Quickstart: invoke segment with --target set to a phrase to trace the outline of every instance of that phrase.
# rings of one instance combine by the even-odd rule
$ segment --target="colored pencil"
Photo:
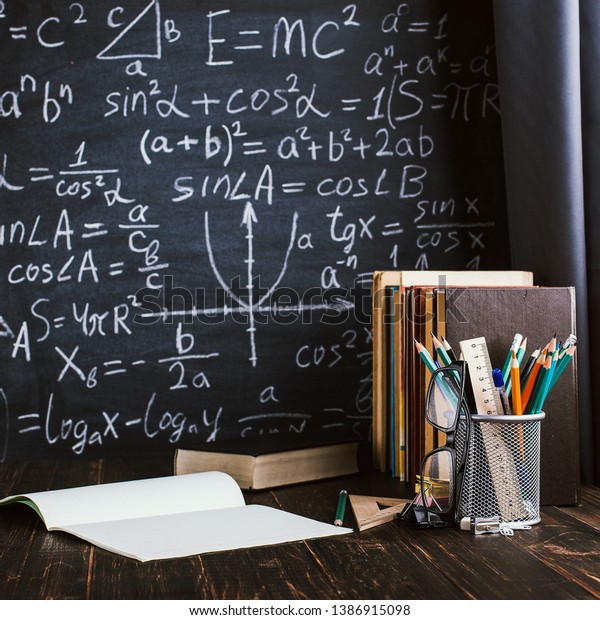
[[[541,347],[537,347],[531,354],[526,363],[521,373],[520,377],[520,381],[523,387],[524,387],[525,382],[531,371],[541,351]]]
[[[543,366],[546,356],[546,349],[544,349],[538,357],[523,387],[521,397],[523,410],[525,411],[535,389],[539,375]]]
[[[548,383],[551,377],[552,359],[553,354],[548,353],[544,362],[544,366],[536,383],[537,384],[534,395],[530,412],[534,414],[541,412],[540,404],[542,401],[542,396],[547,390]]]
[[[421,358],[430,372],[434,373],[437,368],[433,359],[427,349],[419,342],[415,338],[414,342],[418,353]]]
[[[514,349],[512,353],[511,370],[512,394],[512,403],[513,413],[516,415],[522,415],[523,411],[522,410],[519,363]]]
[[[514,337],[511,345],[508,352],[502,371],[503,378],[505,386],[508,393],[508,383],[510,375],[510,368],[512,357],[512,351],[518,349],[521,343],[523,338],[521,334],[516,333]]]
[[[457,359],[456,355],[453,350],[451,345],[450,344],[443,335],[442,337],[441,335],[441,340],[445,349],[448,354],[448,355],[452,361],[456,361]]]
[[[557,366],[558,351],[556,349],[552,356],[550,370],[546,378],[541,392],[538,400],[537,407],[537,412],[541,412],[545,400],[551,388],[550,386]]]
[[[512,368],[513,360],[517,360],[517,367],[519,369],[526,352],[527,338],[525,337],[517,349],[513,349],[511,354],[512,356],[510,369],[509,374],[509,379],[508,384],[506,387],[507,395],[510,396],[512,392],[513,378],[512,380],[513,373]],[[520,378],[520,372],[519,375]]]
[[[576,346],[577,345],[573,344],[567,349],[559,360],[556,368],[554,372],[550,383],[549,390],[551,390],[569,363],[573,358]]]
[[[562,350],[565,351],[567,350],[577,343],[577,338],[574,334],[570,334],[567,338],[562,345]]]
[[[525,337],[516,351],[516,356],[518,360],[519,366],[520,366],[525,355],[528,341],[528,337]]]
[[[446,366],[450,364],[452,360],[450,358],[448,354],[441,341],[432,333],[431,334],[435,350],[442,365]]]

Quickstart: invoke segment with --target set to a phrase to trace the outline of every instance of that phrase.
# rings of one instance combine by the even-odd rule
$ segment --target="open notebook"
[[[110,551],[143,561],[181,557],[207,552],[258,546],[347,533],[353,530],[320,522],[280,510],[260,505],[246,505],[241,490],[233,478],[221,472],[204,472],[192,474],[10,496],[0,501],[0,505],[19,502],[29,505],[41,516],[48,530],[63,530]]]

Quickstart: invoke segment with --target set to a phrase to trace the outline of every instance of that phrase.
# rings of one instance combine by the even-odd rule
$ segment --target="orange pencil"
[[[545,361],[547,351],[546,347],[538,357],[526,381],[521,398],[521,404],[522,410],[525,410],[534,388],[537,377]]]
[[[520,368],[519,361],[513,349],[510,369],[512,388],[512,399],[513,415],[522,415],[523,412],[521,399],[520,376]],[[524,438],[522,425],[518,424],[517,429],[521,460],[523,462],[525,457]]]
[[[516,415],[523,415],[520,383],[520,370],[519,361],[513,349],[512,353],[511,366],[510,374],[511,372],[512,397],[513,413]]]

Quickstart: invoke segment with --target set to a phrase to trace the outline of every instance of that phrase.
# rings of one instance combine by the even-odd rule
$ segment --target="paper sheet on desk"
[[[70,533],[107,550],[143,561],[181,557],[207,552],[274,544],[318,537],[343,534],[352,531],[268,507],[256,505],[246,505],[241,491],[232,477],[219,472],[206,472],[179,476],[93,486],[12,496],[0,501],[0,505],[16,502],[24,502],[33,507],[43,519],[49,530],[59,529]]]

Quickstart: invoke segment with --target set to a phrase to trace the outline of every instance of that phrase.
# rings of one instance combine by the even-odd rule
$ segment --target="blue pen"
[[[494,384],[499,394],[502,405],[504,415],[510,415],[511,411],[507,393],[505,387],[502,371],[495,367],[492,371],[492,376]]]

